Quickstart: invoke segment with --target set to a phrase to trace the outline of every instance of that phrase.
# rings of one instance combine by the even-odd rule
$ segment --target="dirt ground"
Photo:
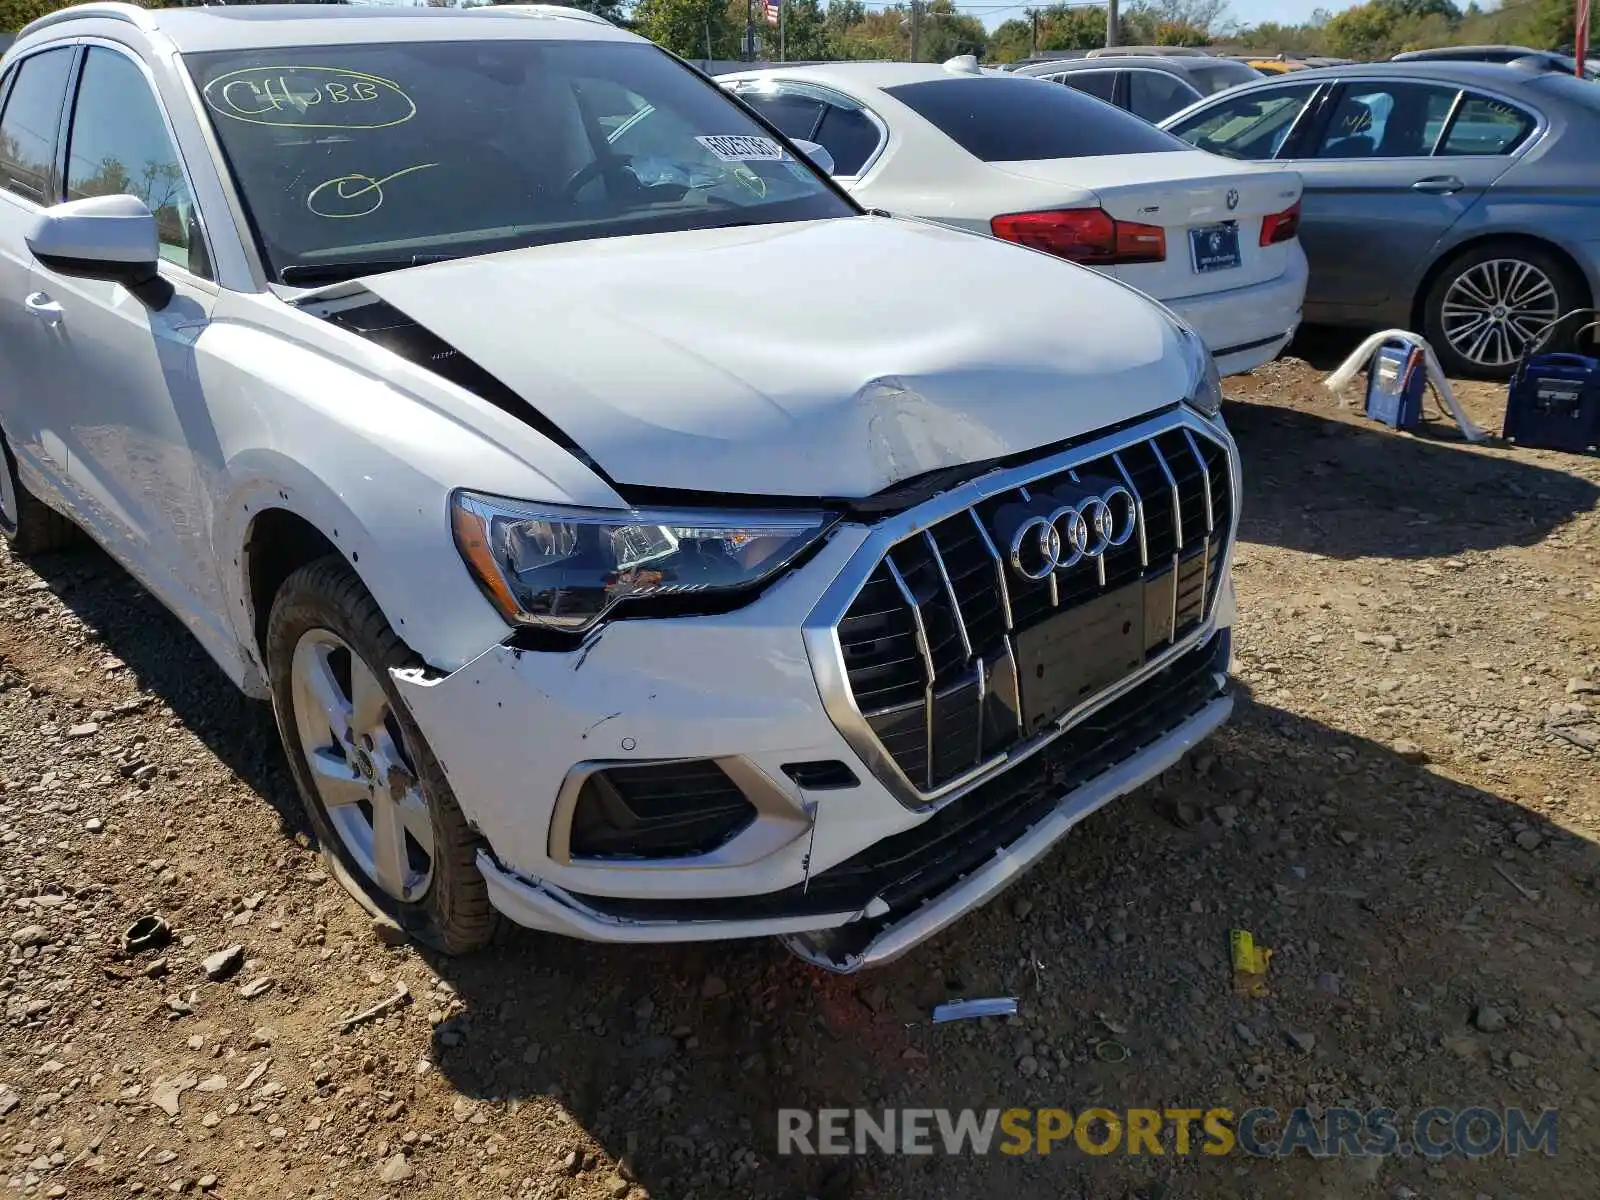
[[[1593,1198],[1600,1149],[1600,459],[1463,443],[1442,423],[1411,437],[1373,426],[1317,385],[1332,350],[1302,342],[1298,354],[1228,385],[1246,476],[1235,647],[1240,705],[1232,724],[1179,770],[1097,814],[1003,898],[888,969],[854,978],[822,976],[769,943],[617,950],[519,935],[497,953],[457,963],[386,944],[321,869],[264,709],[240,698],[173,620],[98,551],[0,565],[0,1162],[4,1198],[206,1192],[223,1197],[789,1197],[1400,1198]],[[1341,1103],[1414,1113],[1431,1105],[1560,1108],[1558,1154],[1464,1160],[1087,1155],[813,1159],[775,1154],[779,1107],[1325,1107]],[[1235,996],[1227,959],[1233,926],[1273,948],[1268,997]],[[929,1024],[936,1001],[1002,993],[1021,998],[1017,1020]],[[153,911],[175,930],[166,948],[124,955],[122,931]],[[390,997],[404,983],[410,1002],[342,1033],[335,1022]],[[1497,428],[1502,388],[1468,384],[1469,409]],[[229,979],[209,980],[202,960],[236,944],[244,961]]]

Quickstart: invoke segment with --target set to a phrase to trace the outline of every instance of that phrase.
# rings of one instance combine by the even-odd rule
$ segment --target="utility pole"
[[[786,22],[787,0],[779,0],[779,16],[780,62],[786,62]]]
[[[1031,22],[1030,57],[1036,56],[1038,52],[1039,13],[1036,8],[1028,10]]]
[[[1584,75],[1589,37],[1590,11],[1591,7],[1590,0],[1577,0],[1574,47],[1575,73],[1581,79]]]
[[[1109,48],[1119,45],[1118,32],[1118,0],[1107,0],[1105,45]]]
[[[747,0],[747,18],[744,48],[744,61],[754,61],[755,41],[755,30],[753,10],[754,0]]]
[[[910,34],[909,61],[914,62],[919,61],[922,8],[921,0],[911,0]]]

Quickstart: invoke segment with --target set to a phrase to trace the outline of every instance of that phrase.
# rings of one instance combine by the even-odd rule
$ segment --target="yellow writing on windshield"
[[[327,180],[311,189],[306,198],[307,208],[316,215],[331,219],[346,219],[366,216],[378,210],[384,199],[383,187],[395,179],[437,166],[437,163],[423,163],[402,169],[380,178],[354,173]]]
[[[417,112],[415,103],[395,82],[367,73],[340,68],[284,65],[246,68],[221,74],[206,84],[202,92],[208,108],[222,116],[247,123],[281,127],[323,129],[382,129],[409,121]]]

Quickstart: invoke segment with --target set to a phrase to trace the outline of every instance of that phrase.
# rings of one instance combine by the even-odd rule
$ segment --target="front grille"
[[[876,740],[919,793],[932,793],[1038,734],[1061,716],[1163,653],[1203,622],[1216,593],[1234,509],[1226,448],[1203,433],[1181,426],[988,497],[894,543],[850,604],[836,627],[849,692]],[[1124,545],[1032,582],[1010,567],[1007,527],[1042,494],[1097,491],[1119,483],[1133,493],[1138,505],[1137,531]]]

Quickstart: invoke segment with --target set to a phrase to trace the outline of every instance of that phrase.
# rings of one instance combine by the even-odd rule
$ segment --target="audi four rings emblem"
[[[1227,209],[1231,211],[1237,208],[1240,198],[1239,193],[1237,189],[1230,188],[1226,193],[1225,200]]]
[[[1083,560],[1098,558],[1108,549],[1126,544],[1136,531],[1138,509],[1132,493],[1125,487],[1115,484],[1097,495],[1093,494],[1028,517],[1017,528],[1010,539],[1010,561],[1014,570],[1025,579],[1036,581],[1046,578],[1051,572],[1071,568]]]

